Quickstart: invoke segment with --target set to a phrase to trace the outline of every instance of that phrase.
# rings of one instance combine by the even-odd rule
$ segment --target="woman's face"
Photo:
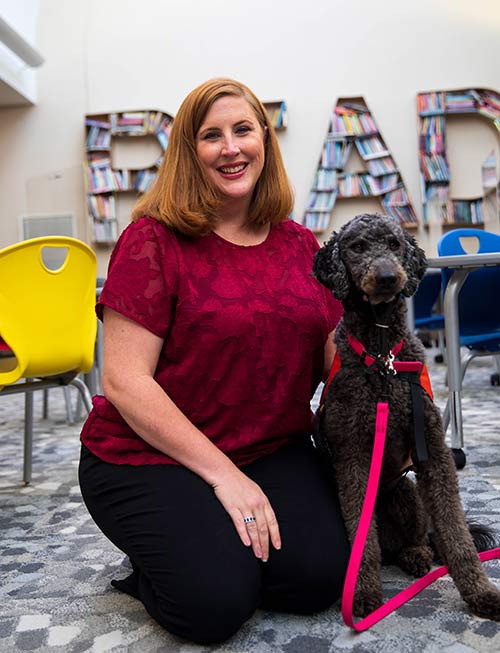
[[[254,188],[262,172],[265,160],[264,145],[264,131],[257,119],[253,109],[245,98],[237,96],[224,96],[214,102],[207,113],[196,136],[196,151],[200,162],[212,184],[227,200],[246,200],[249,206]]]

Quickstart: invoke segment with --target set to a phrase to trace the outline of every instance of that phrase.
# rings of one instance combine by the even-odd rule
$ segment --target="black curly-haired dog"
[[[413,296],[426,269],[426,258],[413,237],[389,217],[376,214],[364,214],[355,217],[341,228],[316,254],[313,273],[343,303],[344,315],[336,329],[335,340],[342,365],[328,388],[323,406],[316,416],[319,442],[326,437],[333,460],[334,474],[344,519],[351,544],[355,537],[366,489],[373,445],[377,401],[388,395],[390,410],[381,480],[375,513],[368,536],[355,594],[354,613],[364,617],[382,604],[381,561],[394,563],[413,576],[419,577],[430,571],[433,555],[428,539],[429,527],[432,526],[436,548],[463,598],[476,615],[500,621],[500,592],[488,579],[479,560],[460,500],[455,464],[451,453],[446,445],[440,412],[426,393],[419,390],[420,412],[424,426],[425,440],[417,446],[414,406],[410,384],[398,373],[392,374],[389,351],[403,341],[396,360],[424,362],[424,345],[407,329],[405,297]],[[360,357],[348,340],[353,337],[372,358]],[[411,462],[415,471],[416,483],[400,472]]]

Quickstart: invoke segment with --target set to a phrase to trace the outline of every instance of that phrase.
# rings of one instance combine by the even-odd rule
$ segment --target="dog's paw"
[[[466,601],[473,613],[480,617],[496,621],[500,621],[500,591],[492,585],[491,588],[483,592],[472,597],[467,597]]]
[[[361,618],[366,617],[382,605],[383,601],[382,593],[378,591],[367,592],[363,591],[356,591],[355,594],[353,606],[353,614],[356,616]]]
[[[398,556],[398,565],[402,570],[415,577],[418,578],[423,576],[430,571],[433,559],[433,553],[430,547],[423,545],[425,546],[418,546],[408,547],[402,550]]]

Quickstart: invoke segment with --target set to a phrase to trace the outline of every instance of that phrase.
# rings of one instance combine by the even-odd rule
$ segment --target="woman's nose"
[[[232,135],[229,135],[224,138],[223,149],[223,154],[227,156],[233,156],[239,154],[240,150],[236,141]]]

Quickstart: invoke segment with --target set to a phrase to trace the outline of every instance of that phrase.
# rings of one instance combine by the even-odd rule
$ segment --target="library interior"
[[[168,388],[179,395],[172,413],[162,398],[160,413],[191,437],[203,437],[203,428],[239,433],[232,420],[238,385],[245,378],[245,418],[268,424],[286,386],[290,415],[305,416],[313,428],[326,378],[318,368],[311,315],[294,322],[311,284],[310,311],[322,315],[326,357],[334,358],[334,329],[343,310],[341,334],[352,306],[313,279],[313,258],[359,214],[386,216],[427,259],[418,289],[407,297],[400,286],[393,302],[404,303],[405,329],[421,343],[467,522],[484,527],[491,558],[481,563],[491,581],[500,586],[500,473],[500,5],[497,0],[388,0],[384,3],[281,0],[168,0],[123,1],[0,0],[0,539],[0,652],[166,651],[183,653],[422,652],[473,653],[500,650],[500,622],[473,614],[447,573],[360,633],[347,623],[341,596],[328,608],[315,611],[252,609],[232,636],[204,642],[165,625],[143,597],[146,572],[94,519],[82,480],[83,450],[113,468],[185,467],[208,483],[206,474],[158,446],[149,431],[164,429],[137,415],[155,405],[139,382],[144,374],[166,398]],[[274,193],[291,198],[287,215],[255,218],[256,204],[276,148],[285,173],[273,172]],[[196,113],[185,99],[217,77],[236,81],[261,101],[226,90]],[[384,606],[416,581],[391,560],[381,570]],[[262,447],[269,459],[292,438],[288,434],[260,435],[246,447]],[[162,194],[174,203],[184,188],[189,229],[165,214]],[[381,352],[373,356],[390,376],[393,352],[378,329]],[[263,146],[261,177],[241,201],[244,186]],[[255,546],[252,514],[233,533]],[[226,98],[243,99],[250,113],[228,125],[238,103],[221,104]],[[154,218],[131,219],[136,204],[149,198]],[[309,393],[304,414],[295,367],[305,362],[301,383]],[[243,207],[249,223],[223,220],[232,207]],[[419,471],[410,453],[407,481],[417,486]],[[366,319],[379,315],[363,285]],[[213,170],[199,152],[217,152],[223,152]],[[127,576],[137,584],[119,591],[110,582]],[[242,441],[262,427],[245,425],[246,432],[226,437]],[[231,168],[226,159],[230,141],[239,151]],[[306,242],[310,261],[298,276]],[[202,207],[210,217],[192,229]],[[157,221],[166,223],[168,236],[159,236]],[[129,277],[118,281],[128,255]],[[223,177],[219,187],[209,187],[213,174]],[[174,266],[176,278],[158,289]],[[254,464],[257,449],[241,454]],[[154,605],[164,600],[151,584]],[[281,326],[266,327],[277,312]],[[185,496],[186,518],[195,507]],[[113,399],[118,392],[131,393],[127,400]],[[156,243],[142,251],[142,237]],[[130,448],[114,460],[117,446]],[[370,245],[358,245],[360,260]],[[106,421],[112,435],[98,431]],[[111,317],[104,331],[103,311]],[[226,256],[228,272],[217,259]],[[200,559],[197,574],[207,573]],[[377,538],[373,516],[370,535]]]

